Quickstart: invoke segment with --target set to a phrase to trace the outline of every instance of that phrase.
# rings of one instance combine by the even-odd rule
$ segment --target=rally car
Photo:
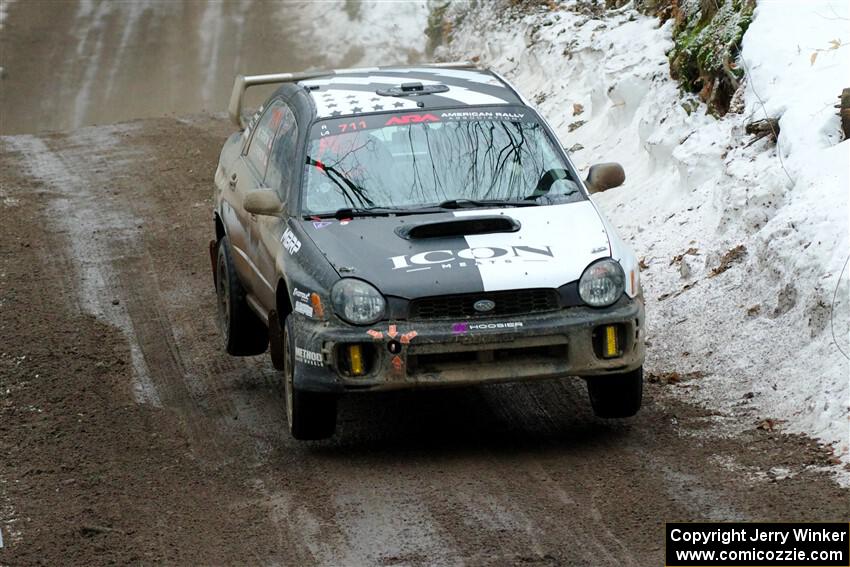
[[[296,439],[323,439],[335,431],[337,397],[350,392],[533,380],[569,376],[585,377],[594,413],[607,418],[633,416],[641,406],[644,356],[644,308],[637,260],[588,196],[623,183],[623,169],[614,162],[592,166],[584,181],[542,116],[499,74],[465,63],[236,77],[228,113],[239,129],[224,144],[215,176],[214,238],[210,244],[220,326],[228,354],[242,356],[270,352],[272,363],[281,371],[289,430]],[[251,117],[242,115],[246,88],[263,84],[281,85]]]

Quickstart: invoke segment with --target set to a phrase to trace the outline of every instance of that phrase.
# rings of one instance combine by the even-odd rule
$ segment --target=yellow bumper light
[[[619,348],[617,327],[613,325],[609,325],[605,327],[604,358],[611,358],[619,356],[620,352]]]
[[[349,359],[351,374],[355,376],[359,376],[364,374],[364,369],[362,351],[360,345],[349,345]]]

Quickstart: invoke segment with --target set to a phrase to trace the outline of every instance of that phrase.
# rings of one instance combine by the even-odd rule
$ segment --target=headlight
[[[593,307],[603,307],[615,303],[624,293],[625,280],[624,273],[619,263],[611,259],[603,259],[592,264],[586,268],[579,281],[579,295],[584,302]]]
[[[384,297],[372,285],[360,280],[349,278],[345,278],[338,281],[333,287],[331,297],[334,309],[337,315],[352,324],[365,325],[373,323],[383,318],[386,304]]]

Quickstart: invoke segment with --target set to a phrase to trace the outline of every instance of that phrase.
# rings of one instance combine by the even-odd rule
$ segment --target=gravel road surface
[[[287,436],[279,379],[266,356],[241,359],[226,356],[214,321],[214,294],[206,246],[211,234],[212,173],[229,125],[220,119],[198,116],[144,120],[59,133],[0,137],[0,465],[0,564],[92,565],[140,561],[178,564],[357,565],[663,565],[663,522],[695,520],[845,520],[850,516],[849,493],[831,480],[829,453],[802,437],[781,434],[769,424],[744,423],[675,401],[672,385],[648,384],[645,409],[633,420],[607,422],[591,417],[583,384],[578,380],[415,393],[353,396],[342,401],[339,433],[327,442],[296,443]]]

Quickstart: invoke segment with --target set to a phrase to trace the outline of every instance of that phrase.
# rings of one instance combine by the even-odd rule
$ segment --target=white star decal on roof
[[[314,93],[313,99],[316,106],[318,117],[354,115],[366,112],[377,112],[385,108],[400,109],[417,109],[417,104],[413,98],[401,98],[377,96],[373,91],[357,91],[337,89],[333,89],[319,93]]]

